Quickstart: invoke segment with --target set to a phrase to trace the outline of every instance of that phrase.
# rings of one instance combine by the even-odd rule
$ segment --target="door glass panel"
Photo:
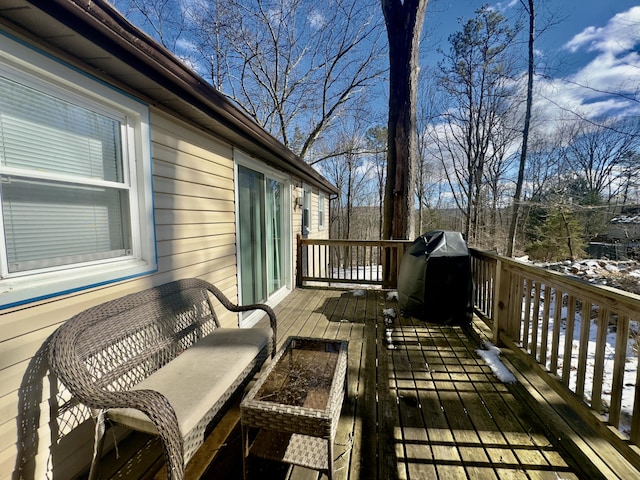
[[[239,166],[239,194],[239,242],[240,250],[239,255],[241,278],[241,296],[243,305],[266,301],[265,263],[264,214],[264,176],[258,172]]]
[[[266,179],[266,216],[267,224],[265,229],[267,236],[266,242],[267,250],[268,295],[272,294],[284,286],[284,238],[283,231],[284,219],[283,196],[284,186],[282,183],[272,179]]]
[[[286,285],[286,275],[285,228],[286,214],[284,201],[285,183],[267,177],[263,174],[238,165],[239,203],[238,207],[239,225],[239,258],[241,277],[241,300],[243,304],[263,302]]]

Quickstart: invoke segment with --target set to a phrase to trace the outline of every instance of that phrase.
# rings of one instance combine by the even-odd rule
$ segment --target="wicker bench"
[[[273,311],[266,305],[237,306],[233,304],[213,285],[200,279],[186,279],[173,282],[119,298],[88,309],[73,317],[56,330],[51,338],[49,360],[52,371],[77,400],[91,408],[96,418],[96,437],[90,479],[98,476],[106,423],[117,423],[139,431],[161,435],[169,479],[183,479],[185,465],[204,441],[207,427],[217,419],[236,392],[240,392],[258,371],[269,355],[275,355],[276,335],[276,320]],[[227,309],[236,312],[263,309],[269,317],[271,328],[221,328],[213,308],[211,293]]]

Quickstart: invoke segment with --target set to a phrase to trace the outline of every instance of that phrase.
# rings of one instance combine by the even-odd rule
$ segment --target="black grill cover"
[[[472,310],[472,285],[470,257],[466,243],[461,233],[449,231],[435,230],[424,234],[416,239],[406,251],[401,262],[398,280],[398,300],[401,313],[425,321],[443,324],[462,324],[470,322]]]

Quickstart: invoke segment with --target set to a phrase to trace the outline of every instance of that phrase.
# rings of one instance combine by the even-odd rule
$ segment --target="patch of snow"
[[[604,267],[605,269],[606,270],[610,272],[616,273],[620,272],[621,269],[616,265],[611,263],[606,263]]]
[[[514,383],[518,381],[508,368],[503,364],[499,358],[501,350],[490,342],[483,342],[483,349],[477,349],[476,352],[491,369],[495,376],[503,383]]]
[[[382,312],[385,317],[394,318],[396,318],[396,310],[393,308],[389,308],[387,309],[383,309],[383,312]]]
[[[351,292],[354,297],[364,297],[365,295],[365,291],[361,289],[356,289]]]
[[[398,300],[398,292],[396,291],[389,291],[387,295],[387,300]]]

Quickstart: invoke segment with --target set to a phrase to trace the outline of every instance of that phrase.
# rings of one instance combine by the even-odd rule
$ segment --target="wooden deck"
[[[521,401],[516,388],[500,383],[475,352],[488,334],[479,320],[469,328],[438,326],[400,317],[391,324],[393,349],[387,342],[384,309],[397,308],[397,301],[386,299],[383,291],[367,289],[362,297],[343,290],[297,289],[275,309],[279,323],[279,341],[283,342],[288,335],[297,335],[349,340],[348,389],[335,442],[336,478],[353,480],[394,479],[561,479],[595,478],[592,472],[577,469],[577,464],[552,439],[544,422]],[[212,433],[205,448],[201,449],[188,466],[187,479],[242,479],[239,416],[237,407],[230,411]],[[257,460],[253,466],[258,478],[301,480],[327,477],[307,469]],[[156,460],[144,473],[133,473],[131,464],[113,475],[125,478],[163,478]],[[151,456],[147,449],[134,461],[146,465]]]

